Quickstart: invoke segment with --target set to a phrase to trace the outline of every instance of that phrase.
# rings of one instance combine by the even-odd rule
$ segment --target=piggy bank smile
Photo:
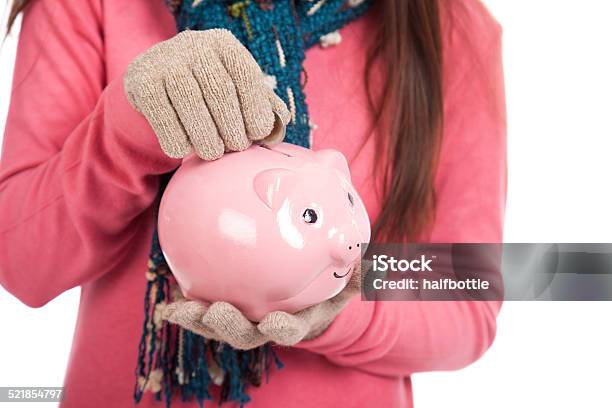
[[[333,273],[333,276],[336,278],[340,279],[346,277],[348,275],[352,272],[352,268],[349,268],[345,273],[341,275],[336,272]]]

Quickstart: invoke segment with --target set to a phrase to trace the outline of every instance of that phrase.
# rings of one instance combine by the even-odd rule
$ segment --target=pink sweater
[[[164,156],[146,120],[129,106],[122,88],[122,74],[131,60],[148,47],[175,34],[175,23],[161,0],[82,0],[78,1],[36,0],[26,12],[22,27],[0,171],[0,284],[26,304],[38,308],[69,288],[82,286],[78,319],[65,385],[64,407],[132,407],[134,371],[143,315],[144,277],[154,217],[153,201],[158,191],[158,176],[175,168],[180,162]],[[493,341],[499,304],[448,302],[363,302],[356,298],[320,338],[278,351],[287,368],[273,372],[267,385],[250,389],[253,407],[403,407],[412,405],[411,374],[422,371],[459,369],[478,359]],[[501,64],[501,29],[478,1],[464,0],[452,24],[443,21],[446,60],[445,133],[436,185],[439,202],[431,242],[500,242],[506,184],[504,97]],[[309,78],[306,90],[312,118],[318,127],[314,134],[314,148],[336,148],[351,158],[352,177],[374,221],[382,205],[371,176],[375,153],[370,142],[358,156],[355,151],[367,134],[368,118],[363,79],[364,45],[374,20],[370,15],[342,29],[343,42],[334,48],[309,50],[305,66]],[[148,395],[140,406],[163,406]]]

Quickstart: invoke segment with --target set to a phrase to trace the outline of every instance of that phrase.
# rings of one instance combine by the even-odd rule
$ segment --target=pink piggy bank
[[[293,145],[283,143],[274,147],[253,146],[243,152],[227,154],[219,160],[206,162],[194,157],[187,158],[169,182],[161,201],[158,225],[160,244],[169,266],[186,298],[207,302],[226,301],[237,307],[252,321],[260,321],[268,312],[280,310],[292,313],[333,297],[345,287],[361,254],[361,247],[370,240],[370,222],[364,205],[351,183],[347,162],[342,154],[333,150],[312,151]]]

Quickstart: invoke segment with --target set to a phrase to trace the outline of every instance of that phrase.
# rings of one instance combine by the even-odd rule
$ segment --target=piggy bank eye
[[[302,215],[303,218],[305,222],[309,224],[313,224],[317,222],[318,216],[315,210],[310,208],[307,208]]]
[[[348,200],[352,208],[354,205],[354,199],[350,192],[347,193],[348,197]]]

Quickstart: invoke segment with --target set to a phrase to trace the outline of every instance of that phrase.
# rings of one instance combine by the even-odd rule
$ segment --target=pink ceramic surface
[[[352,185],[346,160],[342,154],[333,150],[314,151],[283,143],[272,148],[254,146],[242,152],[227,154],[217,161],[205,162],[195,157],[187,158],[169,183],[161,201],[158,230],[161,247],[172,271],[186,297],[206,302],[225,301],[235,305],[251,320],[258,321],[270,311],[280,310],[294,312],[333,297],[345,287],[351,275],[353,266],[360,256],[362,245],[370,240],[370,223],[363,203]]]

